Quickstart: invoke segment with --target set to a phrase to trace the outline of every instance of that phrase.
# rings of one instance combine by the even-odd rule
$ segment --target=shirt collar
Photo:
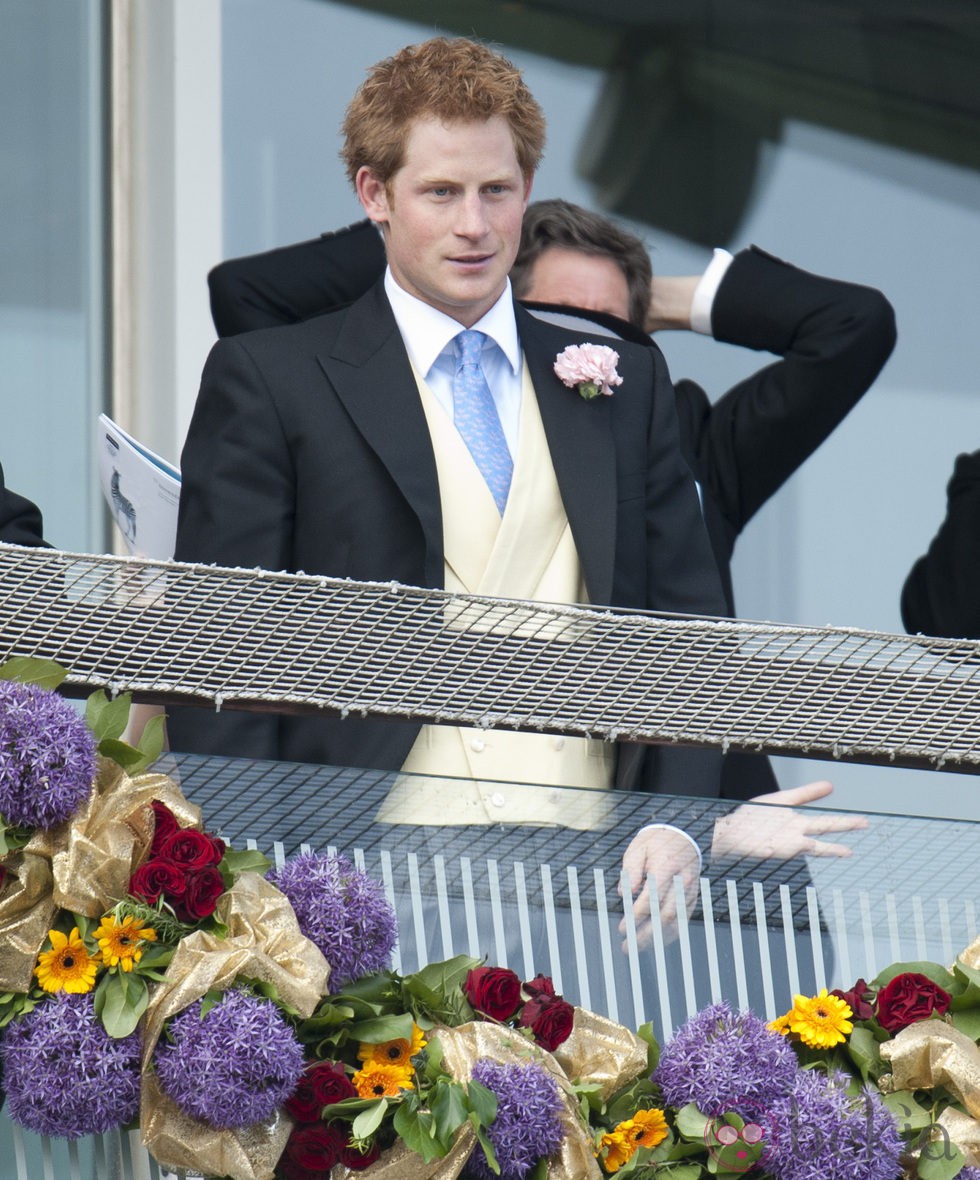
[[[452,340],[463,329],[460,323],[407,292],[396,283],[389,267],[386,271],[384,285],[397,324],[412,362],[425,379],[438,358]],[[513,374],[517,374],[522,362],[511,288],[509,278],[500,298],[473,327],[489,336],[502,352]]]

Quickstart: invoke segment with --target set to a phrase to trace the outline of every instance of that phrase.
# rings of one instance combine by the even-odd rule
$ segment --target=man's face
[[[590,255],[571,248],[552,246],[544,250],[531,267],[527,288],[517,293],[520,298],[536,302],[571,306],[585,310],[604,312],[628,321],[630,317],[629,287],[623,271],[611,258]]]
[[[369,168],[361,168],[357,178],[357,192],[368,216],[383,226],[388,262],[398,285],[469,328],[499,299],[519,245],[521,222],[531,189],[520,170],[509,126],[501,116],[484,121],[454,121],[445,123],[432,118],[417,119],[409,126],[403,164],[386,188]]]

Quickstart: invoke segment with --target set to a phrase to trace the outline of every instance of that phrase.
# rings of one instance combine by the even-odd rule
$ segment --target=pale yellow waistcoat
[[[583,603],[587,601],[578,555],[564,510],[531,379],[524,365],[518,450],[507,506],[501,519],[491,493],[452,421],[423,381],[416,373],[437,464],[444,534],[445,588],[451,592],[554,603]],[[377,817],[386,822],[434,824],[514,822],[593,827],[605,811],[594,795],[525,789],[513,784],[527,783],[607,789],[612,785],[615,748],[612,744],[579,738],[442,726],[424,726],[401,769],[419,776],[450,776],[471,782],[440,783],[427,777],[398,780]],[[519,610],[493,625],[520,630]],[[448,622],[452,626],[467,626],[466,613],[461,611]]]

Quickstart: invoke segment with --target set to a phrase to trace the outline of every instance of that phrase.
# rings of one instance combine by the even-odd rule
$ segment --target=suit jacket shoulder
[[[830,434],[875,380],[895,344],[894,312],[885,297],[873,288],[811,274],[753,247],[736,255],[716,294],[712,314],[715,339],[778,355],[779,359],[728,390],[713,403],[694,382],[678,382],[678,403],[685,449],[725,519],[729,535],[728,557],[736,537],[759,508]]]
[[[5,484],[2,467],[0,467],[0,541],[21,545],[39,547],[48,546],[43,537],[42,514],[35,504],[7,488]]]
[[[901,596],[902,621],[908,632],[953,638],[980,638],[980,451],[958,456],[947,490],[947,514],[925,554],[916,561],[905,580]]]
[[[212,318],[220,337],[264,327],[299,322],[356,300],[372,286],[385,267],[385,249],[377,228],[369,221],[363,220],[337,231],[322,234],[319,238],[224,261],[213,268],[208,276]]]

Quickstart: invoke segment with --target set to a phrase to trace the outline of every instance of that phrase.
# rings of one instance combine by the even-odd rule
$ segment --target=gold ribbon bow
[[[577,1007],[571,1035],[553,1054],[545,1051],[514,1030],[489,1022],[471,1022],[455,1028],[433,1028],[429,1038],[438,1037],[443,1047],[443,1065],[458,1082],[468,1080],[477,1061],[486,1057],[503,1064],[523,1064],[533,1058],[554,1077],[562,1094],[562,1107],[559,1116],[563,1131],[562,1145],[548,1163],[548,1180],[597,1180],[602,1174],[595,1157],[592,1141],[578,1114],[578,1105],[570,1080],[599,1084],[604,1099],[631,1081],[647,1066],[647,1046],[632,1032],[603,1017]],[[476,1143],[475,1133],[468,1124],[462,1127],[448,1156],[427,1164],[401,1142],[385,1152],[375,1164],[355,1172],[342,1166],[336,1170],[338,1180],[453,1180],[459,1176]]]
[[[265,1122],[238,1129],[219,1130],[182,1112],[159,1088],[151,1065],[152,1053],[166,1021],[211,990],[231,987],[239,976],[272,984],[281,1000],[308,1018],[327,989],[330,967],[318,948],[301,933],[291,905],[275,886],[256,873],[245,871],[219,900],[214,916],[228,928],[226,938],[200,930],[180,940],[162,983],[156,988],[145,1017],[140,1125],[143,1142],[157,1160],[168,1168],[188,1168],[206,1175],[221,1175],[237,1180],[270,1180],[294,1123],[281,1111]]]

